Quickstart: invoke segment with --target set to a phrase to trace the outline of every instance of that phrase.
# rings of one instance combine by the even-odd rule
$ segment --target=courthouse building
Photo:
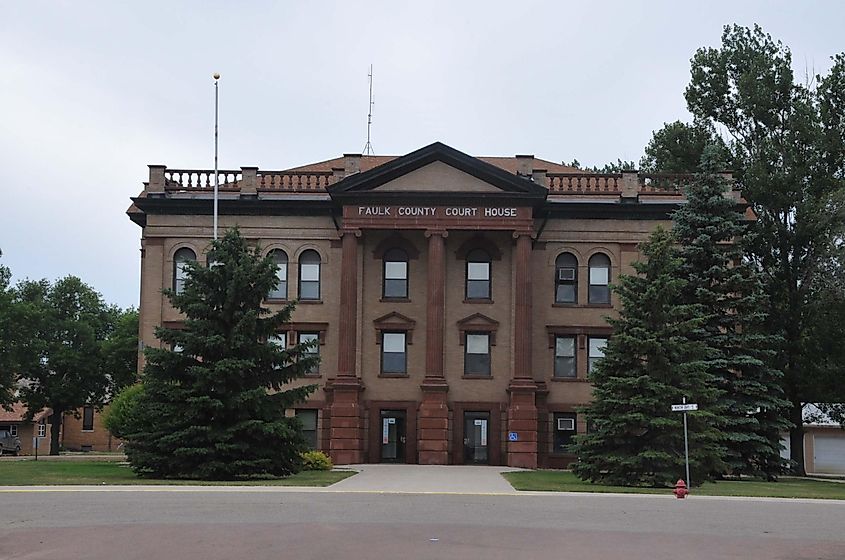
[[[297,411],[313,446],[328,452],[337,463],[386,462],[564,467],[574,459],[567,449],[574,434],[586,431],[586,422],[576,409],[590,400],[589,371],[612,333],[605,318],[615,313],[616,298],[608,286],[638,258],[637,245],[683,201],[677,190],[658,188],[661,178],[632,172],[595,174],[524,155],[512,157],[473,157],[437,142],[401,157],[351,155],[283,171],[267,171],[252,167],[219,171],[219,228],[238,225],[243,235],[279,263],[279,284],[266,301],[271,310],[297,300],[296,312],[277,340],[287,345],[317,339],[321,363],[304,381],[320,387]],[[180,327],[183,318],[161,293],[162,288],[182,289],[185,260],[204,260],[212,237],[213,171],[174,169],[151,164],[149,179],[127,213],[142,228],[140,334],[143,345],[160,345],[153,332],[156,326]]]

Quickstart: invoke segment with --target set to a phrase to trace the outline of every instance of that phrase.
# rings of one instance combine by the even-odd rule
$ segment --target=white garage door
[[[815,435],[814,440],[814,461],[816,473],[837,474],[845,474],[845,436],[821,435]]]

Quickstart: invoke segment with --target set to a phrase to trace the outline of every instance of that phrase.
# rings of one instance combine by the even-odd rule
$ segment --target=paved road
[[[427,559],[487,558],[494,559],[544,558],[590,560],[809,559],[840,560],[845,558],[845,502],[712,499],[677,500],[661,496],[392,494],[361,492],[324,493],[251,489],[171,492],[160,487],[154,491],[112,492],[0,492],[0,559],[209,559],[225,558],[272,559],[378,558]]]

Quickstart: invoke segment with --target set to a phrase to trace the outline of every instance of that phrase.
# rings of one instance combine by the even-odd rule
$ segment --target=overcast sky
[[[0,248],[15,278],[55,278],[74,273],[120,307],[138,306],[140,229],[124,215],[132,197],[140,193],[150,162],[177,167],[213,168],[213,72],[220,72],[220,168],[256,165],[279,170],[363,150],[365,143],[369,64],[374,65],[373,145],[377,154],[403,154],[438,140],[473,155],[531,154],[554,161],[577,159],[588,166],[618,159],[638,160],[653,130],[667,121],[689,118],[682,95],[689,78],[689,60],[698,46],[718,46],[724,24],[759,25],[792,49],[797,73],[828,71],[830,56],[845,49],[843,2],[678,2],[449,1],[403,2],[201,2],[37,1],[4,1],[0,25]]]

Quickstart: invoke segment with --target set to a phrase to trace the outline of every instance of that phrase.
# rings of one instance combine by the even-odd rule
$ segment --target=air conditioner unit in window
[[[575,431],[575,419],[571,418],[557,418],[557,429],[560,431]]]
[[[559,268],[558,271],[558,281],[574,281],[576,277],[576,268]]]

